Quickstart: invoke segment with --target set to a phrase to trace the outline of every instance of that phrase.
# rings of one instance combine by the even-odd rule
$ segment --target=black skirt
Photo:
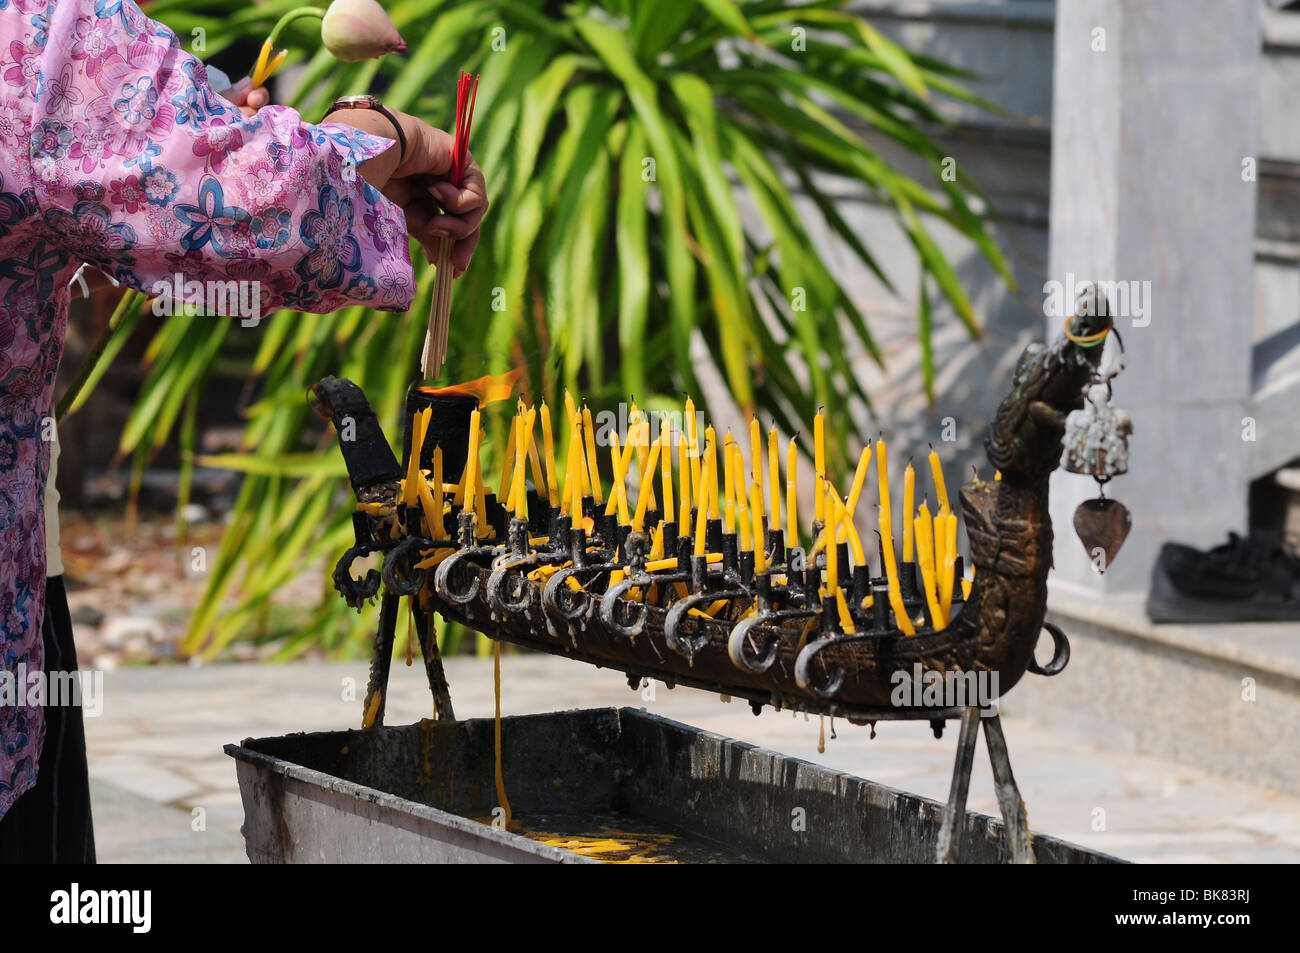
[[[46,732],[40,756],[37,783],[17,799],[0,821],[0,863],[95,863],[95,857],[83,715],[79,705],[58,706],[51,704],[45,708]],[[77,660],[63,576],[47,578],[44,622],[42,627],[46,672],[77,671]]]

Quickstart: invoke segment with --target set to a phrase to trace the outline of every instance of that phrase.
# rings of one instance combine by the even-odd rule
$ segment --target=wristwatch
[[[396,138],[399,145],[399,164],[406,159],[407,141],[397,116],[393,112],[383,105],[377,97],[368,94],[339,97],[335,101],[325,115],[345,109],[366,109],[378,112],[390,121],[396,133]]]

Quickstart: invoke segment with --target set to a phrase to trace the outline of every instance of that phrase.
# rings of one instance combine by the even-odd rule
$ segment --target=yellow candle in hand
[[[603,489],[601,485],[595,441],[595,430],[590,409],[584,405],[582,412],[586,455],[590,479],[590,487],[596,504],[600,506],[604,501]]]
[[[931,447],[929,461],[935,486],[938,512],[946,516],[950,511],[948,497],[940,459],[936,451]]]
[[[814,490],[815,510],[814,517],[816,522],[823,523],[825,518],[824,484],[825,476],[825,449],[824,416],[820,407],[814,419],[814,455],[815,485]]]
[[[547,476],[546,483],[549,502],[553,506],[559,506],[559,489],[551,415],[547,404],[543,401],[541,408],[541,415]]]
[[[912,464],[909,460],[905,473],[903,508],[904,533],[903,538],[903,563],[911,563],[914,558],[913,524],[915,471]]]
[[[792,438],[789,443],[787,457],[786,506],[788,546],[796,548],[799,544],[797,514],[797,462],[798,456],[796,438]]]

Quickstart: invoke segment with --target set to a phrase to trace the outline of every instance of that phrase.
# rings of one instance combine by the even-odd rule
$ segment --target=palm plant
[[[881,362],[867,319],[817,255],[794,196],[801,193],[862,265],[890,285],[864,237],[853,232],[817,181],[825,174],[851,179],[893,213],[914,246],[923,273],[918,320],[926,391],[933,387],[928,288],[936,288],[974,335],[979,332],[967,294],[922,219],[939,218],[973,241],[1009,283],[1003,258],[972,206],[973,183],[941,174],[943,151],[921,130],[944,121],[935,99],[948,96],[989,107],[961,85],[962,75],[941,63],[908,53],[838,2],[609,0],[560,4],[542,0],[397,0],[388,11],[410,46],[407,56],[342,65],[322,50],[304,60],[289,102],[314,119],[335,96],[381,89],[388,105],[435,120],[451,116],[457,69],[482,73],[473,147],[488,179],[492,204],[476,260],[455,289],[447,381],[527,366],[529,393],[556,400],[563,385],[578,389],[600,406],[634,395],[644,407],[676,401],[683,390],[700,394],[690,355],[698,339],[744,412],[759,411],[791,432],[825,403],[834,434],[855,434],[849,398],[870,402],[848,361],[854,345]],[[328,317],[279,312],[263,325],[250,368],[258,395],[248,408],[243,451],[203,460],[245,472],[242,490],[184,647],[209,654],[257,629],[276,590],[305,565],[332,559],[346,547],[350,533],[341,460],[304,406],[303,391],[327,372],[350,377],[364,386],[392,437],[421,346],[434,270],[419,261],[420,291],[411,312],[400,317],[355,307]],[[173,318],[151,340],[148,379],[121,441],[140,465],[178,429],[188,473],[195,459],[195,394],[238,333],[208,319]],[[148,11],[185,37],[202,27],[209,57],[240,38],[260,40],[279,16],[302,0],[275,0],[212,17],[193,12],[192,0],[157,0]],[[342,603],[328,594],[283,648],[351,646],[370,620],[344,621]],[[920,182],[891,167],[852,126],[864,123],[934,167],[934,181]],[[738,195],[755,213],[742,217]]]

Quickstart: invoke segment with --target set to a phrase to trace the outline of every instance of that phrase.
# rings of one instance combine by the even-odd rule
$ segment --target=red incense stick
[[[450,260],[454,241],[444,238],[439,241],[436,262],[436,274],[428,327],[421,362],[423,376],[427,379],[437,376],[445,360],[448,339],[450,298],[453,275]],[[450,181],[458,187],[462,187],[468,156],[468,145],[479,76],[460,71],[457,89],[457,102]]]

